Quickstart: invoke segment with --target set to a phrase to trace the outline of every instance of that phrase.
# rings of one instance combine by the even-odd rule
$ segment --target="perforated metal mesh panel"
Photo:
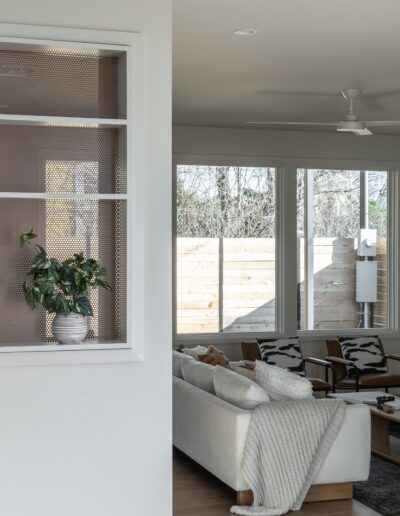
[[[39,192],[60,193],[113,193],[126,194],[126,161],[125,154],[126,130],[113,128],[85,128],[30,126],[10,126],[0,125],[0,190],[4,192]]]
[[[120,108],[119,91],[119,64],[120,58],[116,56],[100,56],[86,53],[76,50],[64,50],[51,49],[44,51],[33,52],[29,51],[0,50],[0,113],[13,114],[23,114],[57,116],[70,116],[104,118],[112,118],[125,117],[125,113]]]
[[[100,342],[111,341],[125,341],[126,334],[126,201],[103,201],[59,199],[42,200],[30,199],[0,199],[0,341],[0,345],[48,342],[52,342],[51,331],[52,316],[47,315],[43,309],[32,311],[26,304],[21,287],[33,258],[33,251],[28,248],[20,249],[18,245],[19,235],[33,227],[40,236],[38,242],[45,246],[49,254],[62,260],[77,252],[83,251],[86,257],[99,258],[109,272],[108,279],[114,288],[111,293],[101,289],[93,291],[91,295],[95,316],[90,319],[90,327],[89,338]]]

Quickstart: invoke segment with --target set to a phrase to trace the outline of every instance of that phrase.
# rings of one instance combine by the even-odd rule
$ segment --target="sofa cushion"
[[[276,366],[273,366],[261,361],[256,361],[255,369],[256,371],[256,382],[264,388],[271,399],[283,401],[312,398],[312,385],[310,381],[303,377]]]
[[[188,382],[212,394],[215,394],[213,376],[215,367],[211,365],[207,364],[194,360],[184,360],[181,364],[183,379]]]
[[[183,348],[183,353],[190,356],[195,359],[197,359],[197,355],[199,354],[203,354],[207,353],[207,348],[203,346],[198,345],[198,346],[191,348]]]
[[[240,408],[250,410],[254,409],[258,405],[270,401],[269,397],[265,390],[256,383],[249,379],[223,367],[217,366],[216,365],[214,373],[214,386],[216,395],[220,398]]]
[[[172,355],[172,359],[173,375],[177,377],[182,379],[183,377],[182,373],[181,366],[183,360],[192,360],[194,359],[190,356],[177,351],[173,350]]]
[[[357,369],[363,374],[387,373],[386,361],[379,343],[379,338],[375,336],[369,337],[357,337],[353,338],[349,337],[339,337],[338,339],[341,349],[343,357],[344,358],[353,362]],[[351,366],[347,366],[347,371],[348,377],[355,376],[355,368]]]
[[[271,365],[274,365],[291,371],[301,375],[305,375],[305,365],[300,346],[297,337],[282,339],[257,339],[260,351],[261,359]]]

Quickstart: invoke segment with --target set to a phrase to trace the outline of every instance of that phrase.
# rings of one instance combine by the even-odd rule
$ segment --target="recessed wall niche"
[[[90,294],[95,316],[91,318],[86,343],[124,343],[127,338],[127,288],[127,165],[126,54],[125,50],[54,42],[50,45],[17,42],[0,42],[0,325],[0,346],[15,346],[52,344],[51,325],[52,318],[42,309],[31,310],[26,304],[21,286],[33,258],[30,248],[19,249],[18,236],[32,228],[39,234],[38,242],[45,247],[50,255],[62,259],[81,251],[88,257],[99,258],[108,270],[113,292],[95,290]]]

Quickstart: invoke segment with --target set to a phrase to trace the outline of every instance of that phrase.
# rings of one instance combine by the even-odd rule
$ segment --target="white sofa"
[[[247,432],[251,417],[251,411],[241,409],[177,377],[173,377],[173,442],[176,447],[225,483],[238,493],[238,500],[243,500],[240,495],[244,492],[251,493],[241,471],[241,465],[246,439]],[[332,446],[322,467],[313,481],[313,485],[324,485],[327,499],[351,497],[351,482],[367,480],[369,475],[371,438],[370,431],[370,411],[366,405],[347,405],[344,423]],[[325,484],[350,485],[350,490],[338,490],[326,489]],[[323,498],[319,495],[315,498],[308,498],[308,501]]]

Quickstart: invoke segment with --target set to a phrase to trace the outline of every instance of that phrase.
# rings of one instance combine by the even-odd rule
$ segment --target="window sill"
[[[143,358],[127,343],[85,343],[78,345],[38,344],[30,343],[32,344],[21,346],[4,346],[0,347],[0,367],[15,366],[37,366],[60,365],[97,364],[113,363],[136,362],[142,362]]]
[[[222,344],[239,344],[243,341],[253,341],[259,338],[268,338],[273,339],[284,338],[283,334],[276,332],[256,332],[252,333],[214,333],[192,334],[179,334],[174,336],[174,345],[178,345],[181,344],[190,346],[193,345],[214,345],[219,343]]]
[[[332,329],[318,330],[299,330],[296,335],[301,339],[305,339],[314,341],[317,340],[325,340],[331,338],[339,337],[360,336],[367,336],[378,335],[382,337],[393,338],[399,338],[399,334],[396,330],[385,328],[386,329],[373,328],[367,329],[359,328],[354,329],[344,329],[336,330]]]
[[[235,345],[239,344],[243,341],[253,341],[259,338],[275,339],[293,337],[297,335],[302,341],[322,341],[339,336],[359,336],[378,335],[384,338],[393,339],[399,339],[400,335],[398,331],[386,328],[385,329],[374,328],[370,329],[328,330],[305,330],[294,332],[290,335],[286,335],[277,332],[251,333],[246,333],[240,334],[236,333],[194,334],[185,334],[175,335],[174,342],[175,346],[181,344],[187,346],[202,345],[206,346],[209,345],[228,344]]]

